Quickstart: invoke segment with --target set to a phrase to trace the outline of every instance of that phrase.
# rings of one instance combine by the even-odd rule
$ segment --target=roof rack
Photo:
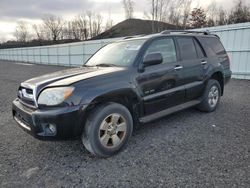
[[[144,35],[136,35],[134,36],[127,36],[123,38],[123,40],[130,39],[140,37],[146,36]]]
[[[210,34],[209,30],[203,31],[199,31],[185,30],[164,30],[166,31],[162,31],[161,34],[165,34],[178,33],[184,34],[193,33],[206,35],[210,35],[211,33]]]

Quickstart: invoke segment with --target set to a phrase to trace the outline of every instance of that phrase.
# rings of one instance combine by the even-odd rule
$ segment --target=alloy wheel
[[[210,106],[211,107],[213,108],[217,105],[219,97],[219,91],[218,87],[214,85],[214,87],[213,85],[209,91],[208,100],[208,102]]]
[[[117,113],[113,113],[115,114],[111,114],[104,119],[101,124],[99,130],[99,138],[100,142],[104,147],[109,148],[114,148],[120,145],[123,141],[125,137],[127,130],[127,124],[125,118],[121,115]]]

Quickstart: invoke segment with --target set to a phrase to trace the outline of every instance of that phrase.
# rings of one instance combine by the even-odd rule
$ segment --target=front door
[[[182,72],[181,66],[178,65],[177,60],[176,48],[174,40],[170,36],[165,38],[157,39],[151,42],[144,55],[144,57],[149,54],[154,53],[161,53],[163,58],[162,64],[155,65],[146,67],[143,73],[139,73],[136,79],[139,89],[143,98],[145,113],[147,115],[158,112],[170,107],[180,104],[184,101],[185,97],[185,90],[179,81],[180,81],[181,72]]]

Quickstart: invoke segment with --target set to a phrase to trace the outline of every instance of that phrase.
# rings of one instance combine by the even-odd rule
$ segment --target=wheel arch
[[[122,105],[126,107],[129,111],[130,112],[133,119],[134,125],[136,125],[138,121],[142,108],[141,102],[140,98],[136,92],[129,88],[125,89],[121,89],[107,92],[93,98],[86,108],[84,114],[83,125],[85,124],[88,116],[91,111],[98,106],[101,105],[108,103],[117,103]]]
[[[218,81],[220,85],[221,89],[221,96],[223,96],[224,92],[224,80],[223,73],[221,71],[218,71],[214,72],[212,75],[211,73],[210,79],[213,79]]]
[[[126,107],[127,107],[131,114],[132,116],[135,112],[136,108],[140,103],[140,100],[138,96],[135,92],[130,89],[121,89],[123,90],[112,91],[101,95],[94,98],[91,103],[95,105],[98,104],[102,103],[106,103],[111,102],[118,103]]]

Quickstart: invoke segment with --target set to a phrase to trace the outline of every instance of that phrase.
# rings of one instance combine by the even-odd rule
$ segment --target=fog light
[[[56,134],[56,130],[57,132],[56,127],[54,124],[49,124],[48,129],[49,127],[49,129],[52,134]]]

